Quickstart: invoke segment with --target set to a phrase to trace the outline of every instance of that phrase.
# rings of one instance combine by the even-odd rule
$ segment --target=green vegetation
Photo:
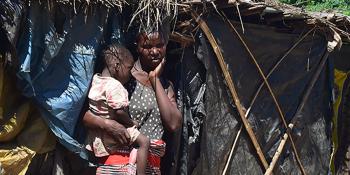
[[[302,7],[310,11],[337,11],[346,15],[350,15],[350,0],[280,0],[281,2],[297,6]]]

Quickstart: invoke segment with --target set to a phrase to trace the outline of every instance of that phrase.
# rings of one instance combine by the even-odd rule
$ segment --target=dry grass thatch
[[[198,9],[212,7],[212,10],[216,10],[222,8],[226,8],[229,6],[235,7],[239,13],[236,15],[245,16],[254,15],[258,14],[263,15],[269,14],[269,17],[264,18],[269,22],[274,22],[280,20],[288,20],[292,21],[299,20],[304,20],[306,25],[319,25],[327,26],[335,30],[344,38],[350,41],[350,37],[346,27],[350,27],[350,18],[343,15],[330,13],[316,13],[306,12],[304,9],[281,3],[276,0],[40,0],[42,1],[63,3],[63,4],[74,7],[78,4],[83,4],[87,6],[94,5],[103,5],[109,8],[118,8],[121,12],[123,7],[127,6],[131,6],[133,10],[132,17],[130,21],[130,25],[138,26],[140,31],[148,32],[160,29],[159,28],[166,19],[176,19],[178,14],[184,11],[186,15],[190,16],[190,11],[198,11]]]
[[[131,25],[135,20],[140,27],[139,30],[147,33],[156,30],[158,30],[161,25],[170,18],[174,18],[177,14],[179,5],[178,0],[138,0],[137,3],[137,7],[134,13],[130,22]]]
[[[65,5],[74,7],[75,11],[77,4],[86,6],[97,5],[102,5],[108,8],[118,8],[121,12],[124,6],[132,6],[134,10],[130,23],[131,24],[139,26],[140,31],[148,32],[160,29],[159,28],[166,19],[173,18],[177,15],[178,7],[181,4],[176,0],[46,0],[49,4],[60,3]]]
[[[81,3],[89,5],[93,5],[100,4],[105,6],[109,8],[117,7],[121,9],[126,3],[127,2],[123,0],[50,0],[52,1],[58,2],[63,4],[68,5],[75,6],[75,4],[80,3]]]
[[[46,2],[49,4],[54,4],[59,3],[76,8],[77,5],[82,5],[86,7],[96,5],[102,5],[108,8],[118,8],[121,12],[124,6],[131,6],[133,10],[132,17],[130,21],[134,26],[138,26],[140,31],[148,32],[156,30],[168,19],[177,19],[178,14],[182,14],[182,16],[191,16],[189,11],[196,11],[199,15],[203,12],[209,13],[222,8],[233,7],[240,19],[252,15],[260,15],[268,23],[272,23],[278,21],[288,22],[303,21],[303,25],[328,27],[337,32],[345,41],[350,41],[350,36],[348,28],[350,27],[350,18],[344,15],[329,13],[316,13],[306,12],[304,9],[281,3],[276,0],[194,0],[38,0],[41,2]],[[3,24],[6,19],[8,24],[12,20],[11,16],[15,13],[10,0],[4,0],[0,6],[0,14],[3,18],[0,18],[0,24]],[[188,27],[186,26],[179,26],[189,22],[187,21],[179,21],[176,26],[181,29],[186,28],[191,32],[195,26]],[[177,30],[177,39],[182,34],[187,33],[181,30]],[[181,39],[184,40],[189,41],[189,36],[186,38]],[[190,25],[194,23],[193,19],[190,24]],[[241,21],[242,25],[245,21]]]
[[[240,20],[243,32],[244,32],[244,27],[245,19],[253,17],[261,20],[256,23],[262,24],[264,23],[268,25],[279,23],[284,25],[288,28],[315,28],[319,31],[327,36],[328,41],[333,41],[340,44],[336,46],[341,45],[341,41],[350,42],[350,18],[344,15],[335,13],[309,12],[305,11],[304,9],[281,3],[275,0],[220,0],[203,2],[202,0],[190,0],[192,1],[183,2],[179,9],[179,15],[181,19],[177,21],[175,33],[173,33],[171,39],[176,41],[184,45],[188,45],[193,42],[193,36],[191,36],[198,27],[195,20],[189,16],[193,10],[201,16],[210,13],[214,13],[218,14],[218,12],[225,9],[236,16]]]

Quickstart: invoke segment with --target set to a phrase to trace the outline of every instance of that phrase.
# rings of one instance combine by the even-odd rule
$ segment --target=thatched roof
[[[136,26],[139,26],[141,31],[150,31],[158,29],[162,25],[163,21],[169,18],[173,18],[177,15],[178,0],[45,0],[50,3],[54,2],[59,3],[76,8],[77,4],[87,7],[94,5],[102,5],[108,8],[118,8],[121,12],[124,6],[132,6],[134,10],[130,23],[130,26],[132,23],[136,23]]]
[[[337,46],[341,46],[341,41],[350,42],[350,18],[347,16],[337,13],[313,12],[306,12],[304,9],[281,3],[275,0],[252,1],[250,0],[217,0],[214,2],[208,1],[204,3],[200,0],[193,0],[191,1],[183,2],[179,11],[180,16],[177,22],[177,27],[171,38],[176,41],[185,44],[185,45],[193,42],[193,32],[198,26],[191,16],[191,11],[194,11],[201,16],[210,13],[216,13],[222,10],[229,9],[230,13],[235,13],[243,26],[246,21],[244,20],[255,16],[259,19],[259,24],[264,23],[268,25],[272,25],[278,23],[282,23],[289,27],[300,28],[316,28],[327,36],[329,43],[330,50]],[[183,16],[190,16],[187,18]]]
[[[61,3],[66,5],[75,6],[77,4],[95,5],[103,5],[109,8],[115,8],[113,7],[121,8],[125,5],[126,1],[122,0],[48,0],[48,1]]]
[[[249,0],[205,0],[133,0],[41,0],[41,2],[47,2],[50,4],[61,3],[75,8],[77,4],[87,6],[102,5],[108,8],[117,8],[121,10],[126,6],[133,6],[134,11],[132,21],[137,23],[141,30],[148,31],[153,30],[159,27],[166,17],[172,17],[172,19],[178,19],[176,31],[179,35],[177,35],[177,40],[191,40],[191,38],[180,36],[185,36],[196,27],[193,20],[186,20],[180,19],[183,16],[187,16],[191,19],[191,11],[196,11],[198,14],[214,12],[218,9],[223,9],[232,8],[236,15],[241,17],[241,19],[256,15],[267,24],[282,22],[291,25],[300,26],[319,27],[328,30],[325,32],[334,31],[341,37],[343,41],[350,42],[350,33],[348,29],[350,28],[350,17],[336,13],[312,12],[307,12],[304,9],[281,3],[276,0],[257,0],[253,1]],[[0,24],[7,23],[14,21],[13,17],[14,11],[19,9],[13,8],[10,0],[6,0],[0,3]],[[244,19],[241,23],[245,23]]]

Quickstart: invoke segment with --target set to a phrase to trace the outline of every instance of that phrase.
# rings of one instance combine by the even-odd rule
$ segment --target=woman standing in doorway
[[[129,93],[130,100],[129,109],[129,113],[132,119],[137,121],[140,126],[139,130],[151,140],[151,144],[149,153],[148,164],[146,171],[147,174],[160,174],[160,158],[164,155],[165,149],[165,143],[161,139],[165,129],[171,132],[176,131],[182,125],[182,116],[177,107],[175,95],[171,82],[163,78],[162,74],[165,64],[165,59],[167,40],[167,35],[160,31],[156,31],[149,33],[140,33],[137,37],[137,50],[139,57],[131,71],[132,78],[126,86]],[[99,159],[100,166],[97,169],[96,174],[109,174],[113,171],[113,174],[135,174],[135,157],[133,153],[131,155],[129,147],[123,147],[115,154]],[[117,142],[128,146],[130,141],[130,137],[125,128],[115,121],[94,117],[90,112],[86,112],[83,121],[88,128],[101,129],[113,136]]]

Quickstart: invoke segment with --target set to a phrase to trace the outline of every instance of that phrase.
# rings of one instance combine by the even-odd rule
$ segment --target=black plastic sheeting
[[[18,64],[18,61],[15,56],[15,51],[16,53],[15,47],[13,44],[18,36],[15,36],[16,32],[17,32],[24,5],[20,1],[16,0],[11,1],[9,0],[5,0],[0,3],[0,44],[1,42],[0,53],[1,55],[5,56],[5,63],[15,66],[19,65]]]
[[[181,107],[183,115],[183,121],[184,121],[182,130],[181,135],[180,143],[176,144],[180,147],[178,155],[180,155],[178,159],[177,174],[190,174],[196,166],[199,158],[199,154],[203,120],[205,119],[206,113],[204,101],[204,96],[206,89],[206,70],[204,65],[196,56],[195,51],[192,47],[192,49],[187,49],[183,51],[181,63],[177,68],[179,73],[177,74],[178,84],[177,82],[179,102],[180,105],[182,101]]]
[[[183,84],[178,87],[183,100],[184,122],[182,134],[178,174],[221,174],[223,170],[235,137],[242,123],[236,109],[211,46],[202,32],[198,33],[195,46],[186,50],[182,59],[182,69]],[[297,123],[293,130],[293,137],[303,166],[308,174],[327,174],[329,170],[329,162],[331,150],[330,128],[331,124],[331,91],[332,87],[331,62],[327,61],[301,113],[298,117]],[[275,94],[288,123],[292,120],[298,106],[326,50],[327,40],[316,32],[307,37],[287,56],[269,78],[269,82]],[[206,21],[218,44],[229,69],[240,100],[244,108],[248,109],[250,103],[259,86],[263,81],[247,52],[229,26],[220,17],[214,16],[207,17]],[[300,38],[307,31],[297,32],[287,31],[261,25],[245,24],[245,34],[240,33],[255,56],[265,75]],[[270,162],[276,150],[285,129],[282,124],[272,99],[266,87],[264,86],[249,113],[249,121],[263,150],[268,162]],[[259,160],[255,150],[246,132],[244,131],[233,154],[227,174],[263,174],[264,170]],[[274,170],[274,174],[301,174],[288,141]],[[237,22],[235,26],[239,31],[241,26]]]
[[[350,71],[350,45],[348,42],[347,44],[343,44],[343,45],[339,51],[337,51],[333,52],[330,56],[331,57],[334,59],[334,66],[335,68],[344,72],[346,72]]]

